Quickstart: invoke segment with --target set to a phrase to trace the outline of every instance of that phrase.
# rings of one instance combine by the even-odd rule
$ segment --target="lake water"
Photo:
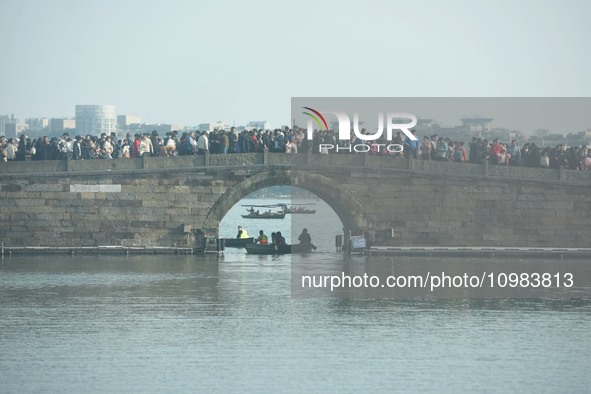
[[[587,300],[533,299],[411,300],[381,299],[292,298],[290,265],[310,256],[252,256],[239,249],[227,249],[223,256],[166,255],[132,256],[5,256],[0,262],[0,393],[58,392],[63,393],[125,392],[130,393],[167,392],[338,392],[588,392],[591,385],[591,302]],[[340,222],[322,218],[323,227],[307,225],[321,253],[312,258],[341,265],[342,257],[334,252],[334,235],[340,231]],[[253,235],[262,226],[292,234],[291,223],[245,222],[238,215],[245,207],[236,207],[222,223],[221,235],[232,236],[240,223]]]

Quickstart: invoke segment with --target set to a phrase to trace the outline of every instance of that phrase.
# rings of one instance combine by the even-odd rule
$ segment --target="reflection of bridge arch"
[[[206,218],[204,228],[218,228],[222,219],[233,206],[249,194],[266,187],[284,185],[291,185],[300,187],[313,193],[326,202],[336,213],[345,228],[357,229],[367,226],[368,222],[363,214],[363,207],[352,194],[335,181],[325,176],[308,172],[301,170],[280,168],[259,173],[251,176],[231,188],[214,203]]]

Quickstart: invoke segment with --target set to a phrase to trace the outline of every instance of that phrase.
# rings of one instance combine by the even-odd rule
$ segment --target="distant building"
[[[271,126],[270,122],[266,121],[250,121],[245,127],[246,130],[258,129],[259,131],[260,129],[267,130],[271,130]]]
[[[439,127],[439,126],[433,119],[423,118],[417,118],[417,123],[414,129],[419,133],[426,135],[432,135],[434,129]]]
[[[145,133],[151,133],[155,131],[161,136],[167,135],[165,133],[171,132],[175,130],[179,131],[183,130],[183,126],[172,124],[141,124],[141,131]]]
[[[230,126],[226,124],[222,121],[217,121],[219,122],[215,122],[200,124],[197,127],[199,131],[208,131],[210,132],[216,129],[219,130],[229,130]]]
[[[141,118],[140,116],[132,115],[118,115],[117,118],[117,123],[120,131],[121,130],[126,130],[139,126],[141,123]]]
[[[117,131],[117,122],[118,120],[116,106],[112,105],[76,105],[75,109],[76,117],[76,129],[79,134],[84,134],[99,135],[102,133],[110,134]]]
[[[26,130],[28,126],[26,123],[6,123],[5,126],[5,135],[7,139],[10,138],[18,138],[22,132]]]
[[[6,124],[14,124],[18,123],[18,119],[14,118],[14,114],[6,114],[8,115],[4,115],[0,116],[0,135],[6,135]]]
[[[484,132],[485,133],[489,130],[489,126],[493,119],[494,118],[485,118],[478,116],[474,116],[472,117],[465,117],[461,119],[462,123],[462,127],[471,133],[477,133],[480,138]]]
[[[28,127],[29,132],[34,133],[41,132],[48,129],[49,127],[50,120],[47,118],[28,118],[24,120]]]
[[[77,124],[76,120],[72,119],[60,118],[51,118],[49,125],[49,133],[55,135],[61,134],[64,132],[73,132],[77,130]]]

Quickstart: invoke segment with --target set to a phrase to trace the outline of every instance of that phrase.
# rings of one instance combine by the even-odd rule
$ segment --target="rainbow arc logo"
[[[311,112],[305,112],[304,110],[303,114],[310,116],[318,125],[318,126],[321,130],[324,124],[324,126],[325,130],[328,130],[328,126],[326,121],[322,114],[318,111],[312,108],[308,107],[301,107]]]

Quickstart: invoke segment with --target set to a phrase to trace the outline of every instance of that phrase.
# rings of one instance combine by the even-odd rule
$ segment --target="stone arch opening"
[[[204,228],[217,229],[221,221],[231,208],[242,199],[253,192],[271,186],[288,185],[297,186],[315,194],[332,208],[345,228],[352,229],[366,228],[368,222],[364,216],[363,207],[350,193],[335,181],[325,176],[301,170],[287,169],[273,169],[250,176],[230,189],[215,202],[206,218]]]

